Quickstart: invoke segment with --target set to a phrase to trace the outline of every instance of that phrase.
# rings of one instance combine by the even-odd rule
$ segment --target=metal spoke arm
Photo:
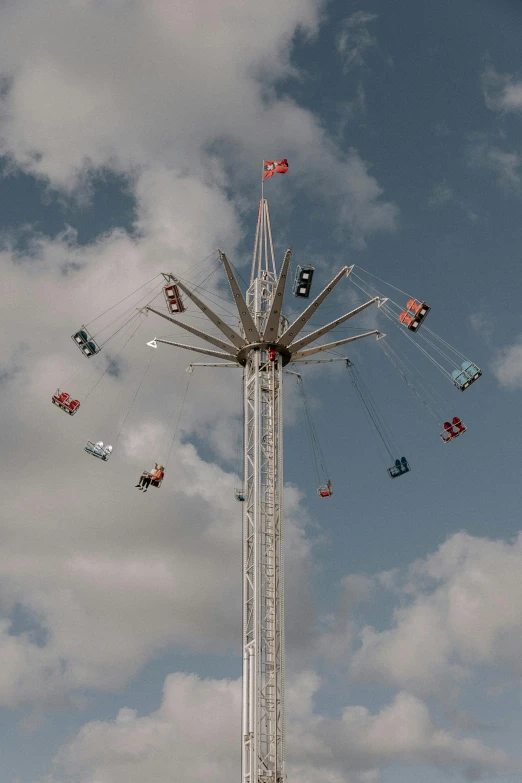
[[[263,336],[263,341],[269,341],[270,339],[277,338],[279,325],[280,321],[288,270],[292,255],[291,250],[288,249],[285,255],[278,281],[268,318],[266,324]]]
[[[296,361],[292,361],[292,366],[300,365],[307,365],[324,363],[328,363],[340,361],[351,361],[346,357],[334,357],[336,358],[320,359],[303,359]],[[287,372],[286,368],[283,372]]]
[[[159,338],[154,338],[149,345],[153,342],[160,343],[182,348],[199,353],[216,357],[222,359],[226,359],[234,362],[236,357],[232,354],[216,351],[209,349],[182,344],[165,339]]]
[[[209,307],[192,292],[185,284],[176,279],[176,283],[179,287],[209,319],[238,349],[244,346],[246,341],[231,327],[227,324]]]
[[[295,353],[313,341],[334,329],[345,321],[361,312],[376,302],[379,302],[379,297],[375,297],[370,300],[324,326],[311,333],[289,346],[289,350],[291,353]]]
[[[225,254],[219,251],[220,259],[224,266],[235,301],[244,331],[246,337],[249,342],[256,342],[261,339],[258,330],[250,313],[229,262]]]
[[[213,363],[201,362],[196,362],[190,364],[186,371],[188,371],[195,367],[217,367],[234,368],[238,368],[242,367],[236,362],[217,362]]]
[[[299,333],[314,314],[322,303],[344,276],[348,276],[354,268],[353,267],[344,267],[320,293],[316,298],[305,310],[286,330],[277,341],[277,344],[283,347],[288,347],[292,341]]]
[[[293,354],[293,360],[297,360],[323,351],[329,350],[338,346],[364,338],[370,336],[375,335],[379,336],[381,333],[377,330],[373,330],[362,334],[347,338],[323,345],[321,345]]]
[[[183,329],[228,352],[234,351],[234,346],[218,339],[200,330],[161,312],[147,305],[144,309],[153,313],[169,321]]]

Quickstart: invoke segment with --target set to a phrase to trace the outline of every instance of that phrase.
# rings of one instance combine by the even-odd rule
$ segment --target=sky
[[[520,254],[522,178],[522,7],[507,0],[411,0],[356,3],[339,0],[197,0],[4,0],[0,5],[0,389],[2,502],[0,516],[0,783],[224,783],[239,778],[241,671],[241,504],[236,501],[241,431],[240,371],[186,367],[203,357],[164,345],[154,352],[145,344],[155,336],[182,336],[154,316],[136,316],[137,334],[123,329],[91,360],[81,356],[70,337],[84,323],[110,334],[112,316],[144,302],[168,271],[192,283],[227,319],[233,302],[215,250],[224,250],[243,281],[249,278],[263,159],[289,159],[289,172],[266,182],[278,264],[290,246],[295,264],[313,264],[316,294],[342,266],[355,264],[356,279],[341,281],[329,306],[310,323],[314,328],[366,299],[354,282],[403,306],[410,295],[432,306],[424,326],[482,368],[482,377],[462,394],[421,350],[421,331],[413,338],[383,310],[368,308],[348,329],[378,328],[413,364],[409,387],[376,341],[370,337],[342,350],[355,364],[411,472],[391,481],[389,455],[383,454],[342,362],[302,368],[312,418],[334,494],[321,501],[306,438],[306,413],[293,377],[285,376],[285,547],[288,783],[425,783],[522,780],[522,556],[520,456],[522,341]],[[167,463],[164,485],[143,495],[133,485],[157,458]],[[83,400],[74,418],[50,404],[56,386]],[[468,431],[447,445],[438,438],[443,419],[458,415]],[[115,446],[107,464],[87,456],[82,446],[98,438]],[[436,394],[440,417],[427,409],[426,388]],[[284,311],[295,314],[303,305],[288,293]],[[199,329],[204,324],[192,306],[184,317]]]

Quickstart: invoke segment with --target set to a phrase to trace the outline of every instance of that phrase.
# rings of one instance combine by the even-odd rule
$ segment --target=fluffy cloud
[[[137,335],[118,356],[127,339],[124,332],[92,359],[85,360],[69,338],[85,317],[94,316],[157,272],[158,256],[163,255],[164,269],[175,271],[207,242],[216,241],[198,212],[187,208],[183,216],[186,235],[179,224],[168,224],[168,210],[155,216],[154,229],[135,238],[118,229],[89,246],[78,247],[73,231],[53,239],[35,236],[23,255],[8,249],[0,253],[0,268],[7,287],[3,313],[12,327],[0,336],[0,362],[4,405],[0,413],[3,433],[2,506],[3,541],[0,568],[0,664],[0,703],[7,706],[62,703],[77,691],[121,689],[146,661],[166,648],[237,650],[237,618],[239,614],[240,510],[233,494],[239,433],[240,371],[197,369],[190,376],[183,371],[198,356],[161,345],[155,353],[144,344],[154,336],[177,331],[155,316],[146,317]],[[298,644],[314,610],[309,594],[310,549],[298,491],[287,489],[287,541],[291,549],[287,564],[292,583],[303,596],[289,629],[289,644]],[[52,406],[49,399],[58,384],[81,398],[99,379],[109,360],[118,372],[107,373],[72,419]],[[162,490],[144,496],[133,487],[142,469],[166,458],[173,445]],[[101,438],[115,446],[111,460],[105,465],[83,454],[85,440]],[[180,246],[175,268],[163,247],[174,242]],[[205,217],[204,187],[195,190]],[[196,313],[189,310],[185,319],[200,326]],[[232,220],[223,197],[223,220]],[[131,403],[142,378],[144,382],[132,408]],[[180,405],[188,387],[183,412]],[[214,286],[208,294],[223,292]]]
[[[176,778],[224,783],[236,776],[239,768],[237,730],[240,723],[240,681],[202,680],[193,675],[175,674],[166,679],[161,707],[150,715],[139,717],[134,709],[122,708],[114,720],[89,722],[62,747],[55,760],[54,774],[46,779],[46,783],[95,783],[140,783],[153,778],[158,783],[170,781],[174,770]],[[313,697],[321,681],[312,671],[302,671],[288,687],[287,766],[289,777],[308,783],[380,783],[382,769],[398,763],[422,764],[460,773],[469,780],[478,779],[482,773],[514,772],[516,767],[501,750],[489,747],[475,739],[457,737],[435,725],[425,704],[408,693],[399,693],[393,702],[374,714],[362,707],[346,707],[339,719],[332,719],[313,713]]]
[[[522,634],[522,534],[512,543],[476,538],[460,532],[447,540],[435,554],[413,565],[401,590],[408,602],[395,610],[393,627],[380,632],[368,627],[362,631],[361,646],[352,659],[351,670],[354,676],[364,679],[376,679],[421,694],[446,693],[458,683],[468,682],[478,664],[494,671],[504,669],[515,679],[521,677],[520,642]]]
[[[179,221],[192,204],[198,204],[198,189],[202,190],[204,208],[215,197],[218,203],[213,222],[219,220],[220,188],[232,185],[237,195],[259,175],[260,160],[269,152],[289,157],[295,184],[305,186],[306,178],[312,175],[322,196],[330,201],[339,221],[351,231],[356,242],[362,243],[367,232],[395,229],[397,208],[381,199],[382,191],[355,150],[346,152],[337,147],[315,116],[286,97],[276,97],[274,89],[277,81],[294,73],[290,60],[292,38],[299,29],[310,36],[317,29],[322,0],[291,1],[282,7],[274,0],[262,4],[246,3],[239,12],[233,0],[208,0],[197,5],[179,1],[81,3],[53,1],[43,6],[35,0],[4,4],[0,12],[0,72],[5,78],[5,88],[0,94],[0,151],[27,171],[47,179],[55,187],[69,190],[85,186],[90,171],[110,168],[127,177],[137,199],[139,217],[148,224],[174,207],[170,222]]]
[[[495,361],[493,365],[493,370],[501,386],[511,390],[522,388],[522,337],[511,345],[501,350],[500,354]]]
[[[513,76],[508,74],[499,74],[494,68],[488,67],[482,75],[482,80],[483,92],[486,104],[488,108],[495,111],[510,112],[515,112],[522,111],[522,81],[518,80]]]
[[[295,32],[314,35],[323,3],[318,0],[242,4],[240,11],[233,0],[213,0],[196,6],[187,2],[109,0],[103,3],[24,0],[2,4],[0,11],[0,150],[12,163],[67,195],[88,192],[91,173],[109,168],[125,177],[136,204],[133,234],[117,228],[80,247],[72,227],[52,238],[37,234],[30,225],[2,237],[0,270],[4,285],[3,315],[8,326],[0,335],[0,381],[5,400],[0,415],[2,430],[3,537],[0,592],[0,659],[6,676],[0,679],[0,703],[14,707],[29,701],[60,702],[82,689],[114,690],[123,686],[147,660],[166,648],[230,650],[239,610],[234,565],[239,559],[238,509],[233,497],[240,374],[222,371],[194,372],[161,492],[141,495],[132,487],[143,468],[167,457],[187,378],[183,369],[196,357],[160,345],[133,408],[128,408],[150,356],[146,340],[177,331],[154,317],[147,318],[130,344],[124,332],[89,362],[72,346],[71,333],[160,271],[196,277],[195,263],[219,245],[232,257],[244,235],[240,220],[246,184],[259,176],[259,162],[269,149],[289,156],[297,187],[311,174],[316,178],[316,196],[336,205],[336,224],[347,226],[359,244],[370,231],[395,229],[396,211],[356,151],[337,148],[314,115],[273,89],[280,78],[292,76],[291,51]],[[303,516],[297,491],[288,490],[287,540],[292,544],[287,566],[302,600],[288,625],[289,645],[307,649],[303,631],[315,611],[310,593],[310,544],[301,525],[291,520]],[[76,396],[94,389],[74,419],[51,407],[50,396],[58,384]],[[106,466],[84,455],[83,442],[99,438],[115,446]],[[215,275],[205,285],[214,301],[226,290]],[[10,491],[22,471],[23,491]],[[206,372],[214,373],[210,400]],[[16,626],[17,611],[25,619]]]
[[[47,779],[49,783],[62,780],[68,783],[93,783],[99,781],[105,783],[142,783],[143,779],[164,783],[175,779],[206,783],[210,780],[220,783],[225,783],[237,776],[240,763],[236,729],[240,724],[240,706],[241,690],[239,682],[202,680],[192,675],[170,675],[165,682],[163,702],[159,710],[149,716],[139,717],[134,709],[122,708],[113,722],[96,721],[85,725],[78,735],[62,748],[55,762],[56,774]]]

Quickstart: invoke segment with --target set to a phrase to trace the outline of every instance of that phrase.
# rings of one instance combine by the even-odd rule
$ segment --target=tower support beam
[[[243,518],[243,709],[242,783],[284,783],[284,596],[282,586],[283,571],[282,462],[282,359],[278,353],[271,361],[266,349],[251,349],[244,367],[245,499]],[[261,331],[273,301],[275,281],[256,279],[249,289],[248,299],[257,327]]]

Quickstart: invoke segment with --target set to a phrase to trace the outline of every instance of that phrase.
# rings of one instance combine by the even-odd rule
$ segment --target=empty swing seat
[[[414,299],[409,299],[406,305],[406,311],[401,312],[399,316],[399,321],[405,325],[410,331],[416,332],[419,327],[425,319],[431,308],[424,302],[421,303]]]
[[[388,474],[392,479],[404,474],[411,470],[408,462],[404,456],[400,459],[396,459],[395,464],[391,467],[387,469]]]
[[[70,415],[74,415],[80,406],[79,400],[71,399],[70,395],[66,392],[61,392],[58,388],[56,392],[52,397],[52,403]]]
[[[443,430],[440,434],[441,439],[446,443],[454,439],[465,432],[467,429],[458,416],[452,418],[451,422],[444,422],[443,426]]]
[[[467,360],[461,363],[461,368],[453,370],[451,374],[453,379],[453,382],[458,389],[462,391],[466,389],[482,375],[480,368],[471,362]]]
[[[176,284],[169,284],[164,287],[164,293],[168,309],[170,313],[181,313],[185,311],[185,307],[178,287]]]
[[[84,355],[89,357],[98,353],[101,349],[96,342],[83,326],[79,331],[72,335],[72,338]]]
[[[107,461],[112,452],[113,447],[109,445],[105,446],[101,441],[95,443],[90,441],[88,441],[84,448],[85,451],[93,456],[103,460],[103,461]]]
[[[241,502],[245,502],[245,494],[243,489],[237,488],[234,491],[235,499]]]
[[[332,485],[329,479],[326,484],[319,486],[317,490],[318,496],[322,498],[330,497],[333,493]]]
[[[299,265],[297,268],[293,286],[293,296],[300,298],[308,298],[310,294],[312,280],[314,272],[314,267],[308,265],[304,266]]]

